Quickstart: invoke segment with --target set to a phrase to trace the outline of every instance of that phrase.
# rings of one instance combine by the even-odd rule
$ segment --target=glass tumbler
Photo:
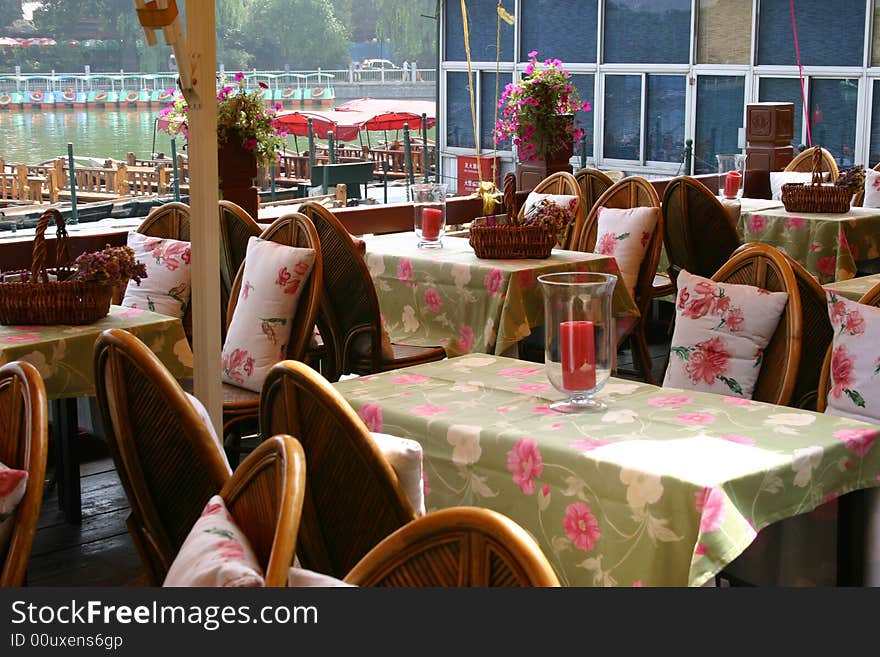
[[[410,186],[411,197],[414,205],[414,230],[418,239],[418,248],[442,248],[442,238],[444,234],[446,221],[446,205],[447,183],[418,183]]]
[[[718,163],[719,185],[719,195],[729,199],[737,198],[742,196],[743,186],[743,180],[746,155],[742,154],[717,154],[716,157]]]
[[[565,272],[540,275],[538,279],[542,286],[544,297],[545,341],[545,366],[548,379],[556,389],[566,395],[566,399],[552,403],[550,407],[556,411],[569,413],[607,409],[605,403],[593,397],[605,384],[610,376],[616,347],[612,301],[617,276],[603,273]]]

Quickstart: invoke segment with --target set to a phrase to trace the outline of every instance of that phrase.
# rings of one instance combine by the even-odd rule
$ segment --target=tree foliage
[[[379,39],[388,38],[393,43],[398,59],[421,62],[422,66],[434,65],[436,54],[436,34],[437,24],[434,18],[436,11],[436,0],[411,0],[404,2],[397,0],[375,0],[374,4],[377,12],[376,35]]]

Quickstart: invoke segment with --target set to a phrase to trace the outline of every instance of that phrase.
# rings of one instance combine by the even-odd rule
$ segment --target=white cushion
[[[625,209],[599,207],[598,214],[597,241],[593,252],[614,257],[621,272],[624,283],[632,296],[638,281],[639,272],[647,247],[660,216],[660,209],[653,207],[640,207]]]
[[[223,500],[218,494],[211,498],[185,540],[167,573],[163,586],[170,587],[261,587],[265,585],[262,570],[249,542],[235,523]]]
[[[838,295],[832,291],[828,291],[828,313],[834,330],[830,374],[831,385],[827,399],[827,413],[874,423],[880,422],[880,363],[877,346],[880,341],[880,308],[857,303]]]
[[[788,299],[786,292],[768,292],[752,286],[716,282],[684,271],[679,274],[674,335],[673,333],[669,363],[663,385],[673,387],[751,398],[761,367],[763,350],[773,337]]]
[[[0,563],[2,563],[12,532],[15,520],[15,511],[25,494],[28,475],[27,470],[12,469],[0,462]]]
[[[213,423],[206,409],[199,399],[193,395],[183,391],[209,431],[212,437],[217,444],[220,452],[226,465],[230,465],[227,458],[223,443],[215,432]]]
[[[573,217],[577,208],[579,197],[575,195],[546,194],[542,193],[530,192],[527,197],[523,205],[523,216],[526,216],[532,208],[534,206],[544,199],[548,199],[555,204],[568,209]]]
[[[154,311],[161,314],[179,318],[183,316],[189,303],[191,290],[191,251],[189,242],[151,237],[132,231],[128,236],[128,244],[134,251],[136,260],[145,264],[147,276],[139,285],[133,281],[129,281],[121,305],[128,307]]]
[[[295,567],[289,568],[288,587],[296,588],[297,587],[354,587],[354,586],[334,577],[306,569]]]
[[[865,173],[863,207],[880,208],[880,172],[875,171],[871,168],[866,168]]]
[[[315,249],[286,246],[252,236],[248,242],[240,291],[234,313],[228,329],[222,352],[222,380],[259,393],[270,368],[285,357],[297,302],[312,270],[316,256]]]
[[[784,171],[774,171],[770,173],[770,183],[772,198],[774,200],[782,200],[782,185],[789,183],[801,183],[810,184],[812,181],[812,172]],[[827,173],[823,173],[823,181],[827,181]]]
[[[372,436],[398,477],[400,484],[418,515],[424,515],[426,511],[424,497],[423,468],[423,452],[421,444],[414,440],[376,432],[371,432]]]

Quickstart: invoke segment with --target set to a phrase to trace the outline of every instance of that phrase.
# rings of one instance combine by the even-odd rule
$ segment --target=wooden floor
[[[33,586],[121,586],[141,584],[142,571],[140,562],[125,525],[129,507],[126,497],[105,446],[100,438],[84,434],[81,438],[82,523],[78,526],[66,523],[58,507],[56,487],[47,485],[39,524],[28,569],[27,584]],[[658,322],[650,325],[649,335],[655,382],[659,385],[662,379],[668,353],[667,323]],[[631,368],[631,356],[626,350],[619,356],[619,368]],[[50,472],[53,465],[50,451]]]

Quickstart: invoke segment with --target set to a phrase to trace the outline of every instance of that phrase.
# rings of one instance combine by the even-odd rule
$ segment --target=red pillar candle
[[[559,329],[563,387],[567,390],[589,390],[595,388],[596,384],[595,350],[593,321],[561,321]]]
[[[433,241],[438,239],[443,219],[443,213],[441,209],[435,208],[422,208],[421,224],[422,238]]]
[[[742,180],[742,174],[736,171],[730,171],[726,173],[724,188],[724,196],[727,198],[735,198],[737,195],[741,186]]]

